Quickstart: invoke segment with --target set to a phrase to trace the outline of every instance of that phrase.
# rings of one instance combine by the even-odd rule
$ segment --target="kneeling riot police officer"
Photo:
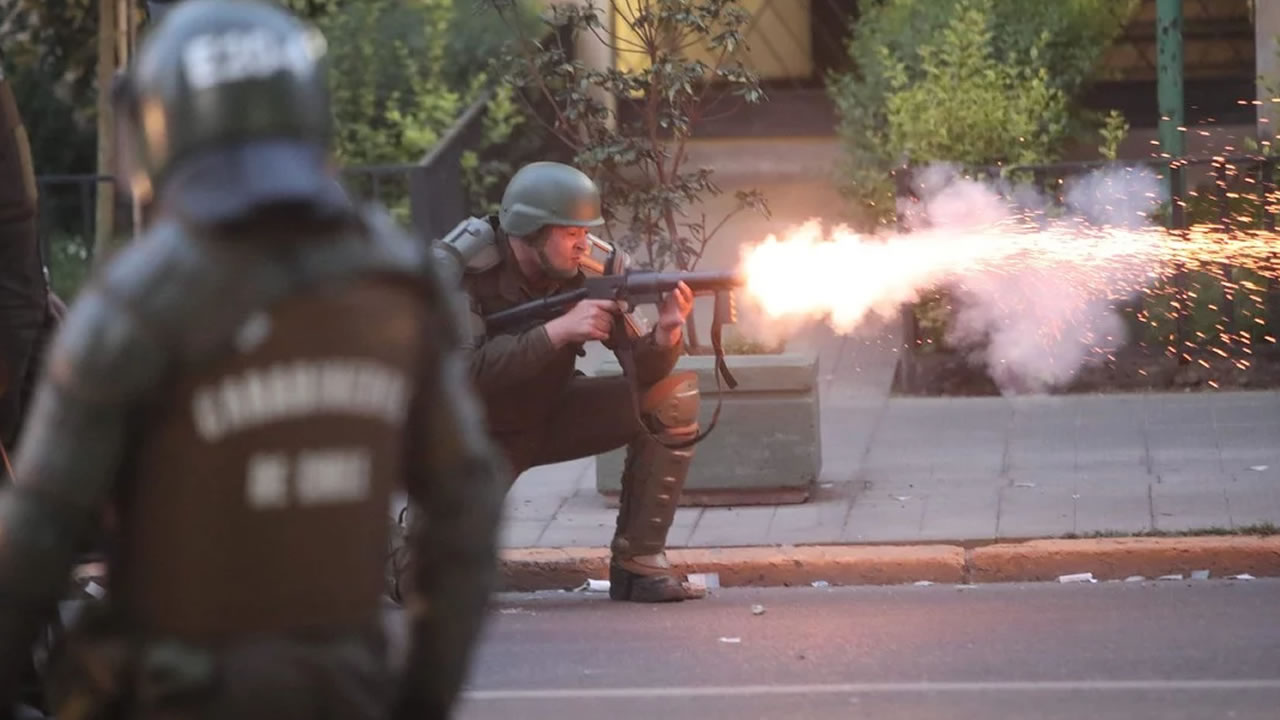
[[[506,186],[497,218],[469,218],[436,244],[435,250],[467,295],[469,329],[467,343],[471,378],[482,397],[491,434],[504,451],[514,477],[528,468],[603,453],[626,445],[627,453],[615,533],[611,544],[610,597],[618,601],[659,602],[701,597],[706,592],[683,581],[672,569],[665,554],[666,541],[694,451],[689,441],[698,434],[699,390],[694,372],[672,373],[681,351],[682,326],[692,308],[693,294],[683,282],[665,298],[653,329],[644,333],[640,320],[613,301],[585,299],[558,318],[513,332],[490,332],[484,317],[547,296],[581,287],[587,274],[622,273],[629,261],[626,255],[587,231],[603,224],[600,193],[593,180],[577,169],[560,163],[536,162],[519,169]],[[585,377],[575,370],[575,360],[585,342],[602,341],[617,352],[620,339],[633,350],[634,374],[640,396],[637,403],[628,377]],[[613,335],[620,318],[627,339]]]
[[[447,716],[462,682],[496,575],[496,539],[506,472],[484,434],[479,403],[468,392],[454,297],[446,293],[427,251],[415,247],[382,212],[355,208],[332,173],[324,39],[274,4],[257,0],[189,0],[175,6],[149,35],[118,95],[117,117],[131,129],[136,161],[128,176],[133,193],[154,193],[155,216],[143,237],[127,246],[83,289],[57,334],[15,462],[15,486],[0,493],[0,704],[12,701],[20,659],[68,586],[68,571],[85,537],[100,532],[109,551],[109,587],[104,604],[72,631],[50,695],[56,715],[79,716],[87,706],[120,717],[197,715],[213,718],[439,718]],[[390,496],[402,485],[426,520],[414,529],[407,667],[397,681],[383,635],[382,604]],[[107,506],[116,520],[105,530],[101,521]]]

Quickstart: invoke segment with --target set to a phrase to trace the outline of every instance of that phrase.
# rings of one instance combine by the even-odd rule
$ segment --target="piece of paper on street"
[[[1085,572],[1083,573],[1076,573],[1059,576],[1058,581],[1061,583],[1073,583],[1086,582],[1093,583],[1097,582],[1093,576],[1092,572]]]
[[[709,590],[721,588],[719,574],[715,572],[710,573],[690,573],[688,576],[688,582],[692,585],[701,587]]]

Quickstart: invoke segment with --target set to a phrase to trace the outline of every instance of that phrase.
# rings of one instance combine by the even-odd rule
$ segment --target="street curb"
[[[927,581],[938,583],[970,583],[1054,580],[1063,575],[1091,572],[1096,580],[1122,579],[1136,575],[1152,578],[1178,574],[1187,577],[1195,570],[1209,570],[1211,578],[1246,573],[1257,577],[1280,576],[1280,536],[1199,536],[1168,538],[1049,539],[994,544],[970,549],[944,544],[771,546],[670,549],[667,556],[677,570],[684,573],[718,573],[721,587],[805,585],[822,580],[832,585],[888,585]],[[528,591],[578,588],[589,579],[608,578],[609,550],[601,548],[528,548],[503,550],[500,557],[503,591]]]

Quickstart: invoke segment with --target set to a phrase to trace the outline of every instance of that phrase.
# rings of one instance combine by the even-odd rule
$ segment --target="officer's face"
[[[590,249],[586,228],[580,227],[552,226],[547,229],[547,235],[541,253],[544,266],[549,274],[561,278],[568,278],[577,274],[581,262]]]

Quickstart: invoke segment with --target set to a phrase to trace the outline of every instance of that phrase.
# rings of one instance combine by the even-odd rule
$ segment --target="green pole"
[[[1158,77],[1159,139],[1162,152],[1167,153],[1170,159],[1185,155],[1185,133],[1177,128],[1183,127],[1185,122],[1183,82],[1184,66],[1183,56],[1182,7],[1183,0],[1157,0],[1157,69]],[[1177,183],[1172,182],[1174,173],[1166,173],[1167,197],[1171,200],[1182,197],[1181,173],[1177,173]]]

